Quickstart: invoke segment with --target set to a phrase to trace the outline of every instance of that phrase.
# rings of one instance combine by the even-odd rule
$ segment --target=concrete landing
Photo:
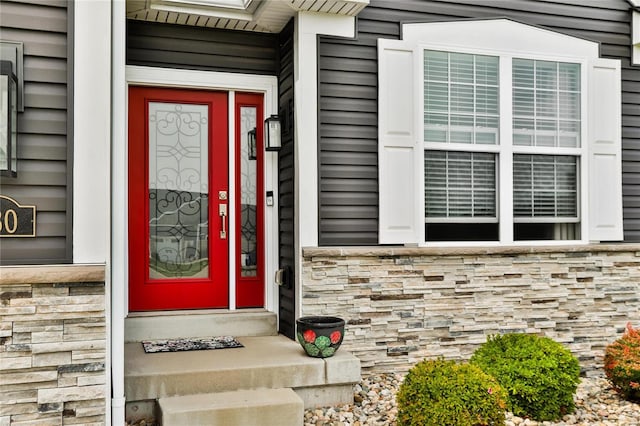
[[[353,392],[349,392],[353,383],[357,383],[361,378],[359,360],[347,351],[338,350],[332,358],[322,359],[308,357],[298,343],[282,336],[235,337],[245,348],[145,354],[141,343],[129,343],[125,345],[125,392],[128,401],[154,400],[159,398],[265,388],[274,389],[287,388],[300,389],[299,395],[303,398],[305,407],[316,406],[319,393],[314,388],[332,389],[336,392],[319,399],[329,400],[333,398],[344,399],[347,394],[351,400],[333,402],[352,403]]]

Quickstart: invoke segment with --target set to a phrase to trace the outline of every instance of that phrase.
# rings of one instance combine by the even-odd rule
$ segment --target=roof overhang
[[[369,4],[369,0],[327,0],[323,1],[313,0],[126,0],[128,18],[139,20],[215,28],[219,28],[252,31],[278,33],[297,12],[315,12],[346,16],[355,16]]]

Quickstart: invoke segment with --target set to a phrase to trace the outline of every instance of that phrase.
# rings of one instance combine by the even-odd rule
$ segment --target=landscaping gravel
[[[399,374],[386,374],[366,377],[354,387],[354,404],[337,407],[329,407],[305,410],[304,426],[345,426],[396,425],[397,406],[395,400],[395,395],[403,377]],[[508,412],[505,426],[640,426],[640,405],[623,400],[615,393],[606,379],[602,377],[583,378],[575,394],[576,411],[557,422],[538,422],[517,417]]]

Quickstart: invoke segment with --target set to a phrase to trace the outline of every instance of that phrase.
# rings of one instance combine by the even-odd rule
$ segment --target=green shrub
[[[513,414],[520,417],[528,417],[538,421],[559,419],[565,414],[573,412],[575,408],[573,398],[579,382],[579,364],[576,358],[560,344],[547,337],[517,333],[490,337],[473,355],[470,362],[497,379],[509,395],[508,408]]]
[[[397,422],[398,426],[462,426],[503,425],[505,420],[506,394],[495,379],[483,372],[478,367],[468,364],[458,364],[453,361],[437,360],[424,360],[414,366],[408,373],[400,387],[396,396],[398,411]]]
[[[615,390],[619,393],[626,399],[632,401],[640,402],[640,330],[634,329],[629,322],[622,337],[617,340],[606,347],[604,359],[604,367],[605,373]]]

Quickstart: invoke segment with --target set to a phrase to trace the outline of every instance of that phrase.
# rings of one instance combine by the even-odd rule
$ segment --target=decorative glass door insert
[[[264,268],[263,215],[264,208],[263,169],[264,159],[263,136],[263,96],[259,94],[236,93],[235,115],[236,123],[235,135],[236,179],[237,196],[235,205],[236,213],[236,307],[264,307]]]
[[[256,106],[240,106],[241,127],[240,134],[241,141],[240,146],[241,150],[239,161],[241,167],[240,174],[241,221],[239,225],[241,229],[240,235],[241,241],[240,273],[242,277],[257,276],[257,167],[257,151],[255,147],[257,130],[256,113]]]
[[[208,166],[208,105],[149,102],[149,139],[149,277],[155,279],[165,279],[191,277],[205,278],[209,275],[208,221],[209,203]]]

